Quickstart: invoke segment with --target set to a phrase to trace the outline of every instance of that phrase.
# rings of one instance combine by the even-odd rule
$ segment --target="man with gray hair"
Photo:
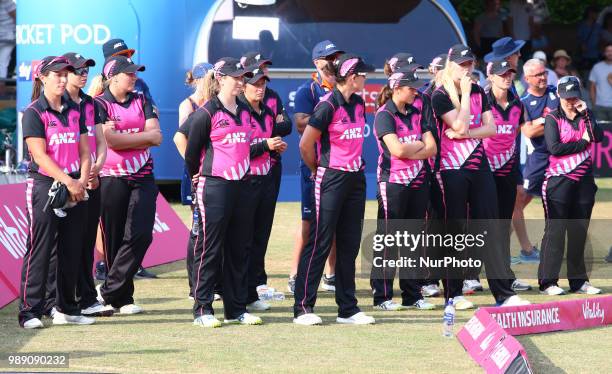
[[[523,134],[530,140],[531,146],[523,172],[524,183],[518,194],[513,219],[515,230],[519,231],[518,220],[522,221],[522,229],[526,231],[524,224],[523,210],[527,206],[534,196],[541,196],[542,186],[545,171],[548,165],[548,152],[544,137],[544,124],[546,115],[559,107],[559,99],[556,93],[556,87],[547,85],[547,70],[543,61],[535,58],[527,61],[523,67],[524,76],[528,86],[524,95],[521,99],[525,110],[525,124],[522,129]],[[539,262],[539,251],[530,243],[521,243],[521,262]],[[532,251],[525,250],[531,246]]]

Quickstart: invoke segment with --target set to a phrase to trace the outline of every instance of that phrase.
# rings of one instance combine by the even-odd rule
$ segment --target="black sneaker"
[[[327,275],[323,275],[321,288],[326,291],[335,292],[336,288],[335,287],[335,275],[332,275],[328,277]]]
[[[95,272],[94,276],[96,280],[105,281],[107,277],[107,272],[106,265],[104,261],[98,261],[96,264],[95,268]]]
[[[612,247],[610,247],[608,255],[605,257],[605,261],[609,263],[612,263]]]
[[[139,279],[152,279],[157,278],[157,275],[148,271],[144,268],[141,266],[138,271],[135,275],[134,278]]]

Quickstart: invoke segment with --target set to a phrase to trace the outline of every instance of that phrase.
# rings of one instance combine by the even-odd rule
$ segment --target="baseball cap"
[[[233,77],[237,77],[244,76],[248,78],[253,78],[253,73],[249,71],[242,65],[238,59],[230,57],[223,57],[216,62],[213,67],[214,72],[216,77],[227,75]]]
[[[245,67],[249,67],[253,66],[253,68],[258,67],[264,64],[272,65],[272,61],[269,59],[264,57],[261,53],[257,52],[248,52],[243,55],[240,59],[240,63]]]
[[[107,80],[108,79],[121,73],[134,73],[137,71],[145,71],[145,66],[135,64],[129,57],[121,55],[110,57],[105,63],[103,69],[103,74]]]
[[[315,45],[312,51],[312,60],[320,59],[327,57],[336,53],[345,53],[341,50],[336,47],[336,46],[331,40],[325,40],[320,42]]]
[[[58,72],[65,69],[74,72],[74,68],[64,56],[47,56],[42,59],[34,69],[33,78],[37,78],[44,73],[53,71],[54,72]]]
[[[566,76],[559,79],[557,86],[557,93],[559,97],[564,99],[573,98],[582,98],[581,88],[581,84],[579,78],[572,76]]]
[[[467,61],[475,61],[475,56],[469,47],[462,44],[456,44],[449,49],[448,56],[449,60],[458,64],[463,63]]]
[[[251,72],[253,76],[247,80],[247,83],[252,84],[254,84],[258,82],[262,78],[268,81],[270,80],[268,76],[264,74],[264,73],[260,66],[256,66]]]
[[[409,53],[397,53],[387,61],[392,72],[396,71],[400,68],[408,66],[410,70],[415,70],[419,68],[423,69],[423,66],[415,62],[414,56]]]
[[[388,79],[388,83],[390,88],[394,88],[406,86],[417,89],[427,84],[429,80],[419,79],[415,71],[410,69],[407,65],[396,70]]]
[[[489,75],[493,74],[494,75],[502,75],[509,71],[516,72],[507,61],[496,61],[494,62],[489,62],[487,65],[487,74]]]
[[[68,61],[75,69],[79,69],[79,68],[95,66],[95,61],[92,59],[87,59],[85,58],[81,55],[77,53],[70,52],[63,55]]]
[[[191,73],[194,79],[199,79],[204,77],[207,73],[209,71],[213,68],[213,65],[209,63],[205,62],[201,63],[199,63],[193,66]]]
[[[135,53],[135,49],[129,49],[123,39],[115,38],[116,39],[111,39],[104,43],[102,47],[103,51],[104,58],[107,59],[118,54],[126,55],[127,57],[131,57]]]
[[[336,69],[336,76],[341,78],[345,78],[351,74],[364,73],[376,71],[375,70],[374,66],[365,63],[365,61],[360,57],[354,54],[347,54],[342,55],[334,61],[334,65]]]
[[[447,54],[440,54],[433,58],[429,65],[435,68],[440,70],[445,68],[446,67],[446,63],[448,56]]]

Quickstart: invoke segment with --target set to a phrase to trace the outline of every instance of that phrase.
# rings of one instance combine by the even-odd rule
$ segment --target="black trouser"
[[[546,179],[543,185],[543,201],[546,219],[540,263],[538,270],[539,286],[542,291],[553,285],[557,285],[565,248],[566,234],[567,236],[567,276],[571,291],[577,291],[588,279],[584,257],[585,243],[597,187],[592,176],[584,176],[578,182],[563,176],[555,176]]]
[[[155,217],[158,189],[152,177],[134,180],[115,177],[102,177],[100,186],[101,200],[101,222],[105,256],[107,267],[107,277],[101,288],[101,294],[105,302],[116,308],[133,303],[134,283],[133,278],[139,267],[153,238],[152,233]]]
[[[195,246],[194,269],[193,273],[194,281],[193,289],[195,300],[193,308],[194,317],[215,313],[212,307],[215,286],[220,270],[222,274],[224,314],[226,319],[236,319],[246,311],[248,280],[247,276],[248,260],[247,248],[252,234],[253,214],[247,201],[252,198],[250,194],[250,189],[246,180],[230,181],[216,177],[201,177],[197,185],[196,196],[200,211],[201,223]]]
[[[201,223],[199,217],[199,209],[193,198],[192,200],[193,202],[191,206],[192,216],[192,225],[188,242],[187,246],[186,261],[186,265],[189,288],[189,296],[193,297],[193,268],[195,248],[196,240],[199,229],[198,228]]]
[[[443,225],[444,210],[442,193],[439,182],[436,180],[438,173],[434,173],[430,174],[430,180],[429,187],[430,185],[429,201],[426,220],[426,232],[431,234],[444,233],[445,229]],[[440,280],[437,276],[433,276],[429,270],[430,269],[424,269],[426,273],[425,278],[422,283],[423,286],[430,285],[439,285]],[[430,248],[430,251],[436,251],[436,248]]]
[[[355,295],[355,261],[359,251],[362,231],[365,206],[365,178],[363,172],[347,172],[319,167],[315,178],[314,193],[314,198],[316,213],[310,226],[310,234],[308,242],[304,247],[298,267],[295,289],[294,317],[298,317],[303,314],[312,313],[316,300],[318,288],[335,233],[337,259],[335,271],[336,281],[335,299],[338,306],[338,317],[347,318],[359,312]]]
[[[502,250],[501,256],[508,261],[509,270],[511,274],[511,281],[513,282],[517,278],[510,267],[510,237],[511,233],[512,217],[516,200],[517,190],[517,179],[515,174],[511,173],[510,175],[504,176],[494,176],[497,194],[497,199],[499,215],[498,223],[499,237],[501,241],[499,246]]]
[[[393,234],[398,230],[407,231],[412,234],[419,234],[425,228],[424,221],[429,200],[429,186],[426,181],[418,188],[394,183],[380,182],[377,190],[378,209],[377,234]],[[372,266],[370,284],[372,288],[374,305],[378,305],[393,298],[393,283],[396,271],[395,267],[378,267]],[[422,298],[420,288],[423,282],[419,280],[421,275],[409,274],[410,270],[404,267],[400,267],[399,274],[399,285],[402,292],[402,304],[408,306],[412,305]],[[408,248],[403,246],[399,249],[395,247],[385,248],[379,252],[374,252],[373,259],[384,260],[402,257],[413,257]],[[418,248],[418,253],[422,255],[423,248]]]
[[[76,287],[76,296],[81,310],[89,307],[97,302],[97,294],[92,271],[93,267],[95,246],[100,215],[100,194],[99,189],[87,191],[89,196],[87,201],[83,203],[86,208],[86,217],[83,218],[86,224],[83,240],[81,256],[81,265]],[[50,314],[52,308],[55,307],[57,257],[56,256],[56,248],[53,248],[50,260],[48,277],[46,289],[46,298],[44,310],[44,314]]]
[[[80,266],[83,231],[78,229],[82,224],[86,210],[86,205],[82,202],[71,208],[66,210],[67,216],[63,218],[56,216],[52,208],[42,212],[48,197],[48,191],[54,180],[39,175],[35,179],[29,178],[27,182],[26,195],[29,229],[26,244],[26,251],[23,261],[21,281],[19,313],[19,322],[22,326],[25,321],[34,318],[41,318],[44,311],[49,265],[53,249],[57,246],[56,255],[57,259],[56,278],[55,306],[59,312],[70,315],[81,315],[80,309],[75,296],[75,290]]]
[[[247,305],[259,299],[256,287],[267,283],[267,275],[265,269],[265,256],[273,224],[276,202],[277,191],[274,177],[271,173],[264,176],[251,176],[247,182],[250,190],[249,200],[244,202],[251,204],[250,210],[253,211],[254,216],[253,225],[253,236],[247,249],[249,260],[248,271],[248,290]]]
[[[479,171],[460,169],[440,171],[441,188],[445,213],[444,218],[447,228],[447,232],[453,235],[467,233],[467,218],[473,219],[470,223],[470,232],[478,233],[488,232],[484,247],[472,253],[474,259],[481,259],[486,267],[489,286],[496,302],[500,303],[509,297],[515,294],[508,279],[509,260],[501,258],[501,249],[499,248],[497,226],[494,221],[499,217],[497,204],[493,203],[497,201],[497,196],[495,182],[492,174],[489,170]],[[446,299],[462,295],[463,278],[454,275],[443,280],[445,297]],[[447,250],[447,255],[463,258],[469,255],[466,250],[460,253],[451,248]],[[468,273],[475,270],[469,269]]]

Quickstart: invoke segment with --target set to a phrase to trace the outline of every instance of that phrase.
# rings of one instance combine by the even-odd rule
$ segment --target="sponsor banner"
[[[25,196],[25,183],[0,185],[0,308],[15,299],[19,295],[22,261],[26,251],[26,243],[28,226]],[[171,262],[185,258],[189,231],[160,193],[157,200],[157,210],[153,232],[153,241],[143,261],[143,266],[149,267]]]
[[[517,372],[528,373],[532,372],[528,362],[526,353],[524,349],[517,339],[512,336],[496,323],[487,310],[481,308],[474,315],[457,334],[457,337],[468,353],[487,373],[515,373]]]
[[[511,335],[519,335],[597,327],[612,324],[612,295],[608,296],[584,298],[572,300],[557,301],[540,304],[534,304],[525,306],[507,307],[499,307],[481,308],[487,311],[496,322]]]

